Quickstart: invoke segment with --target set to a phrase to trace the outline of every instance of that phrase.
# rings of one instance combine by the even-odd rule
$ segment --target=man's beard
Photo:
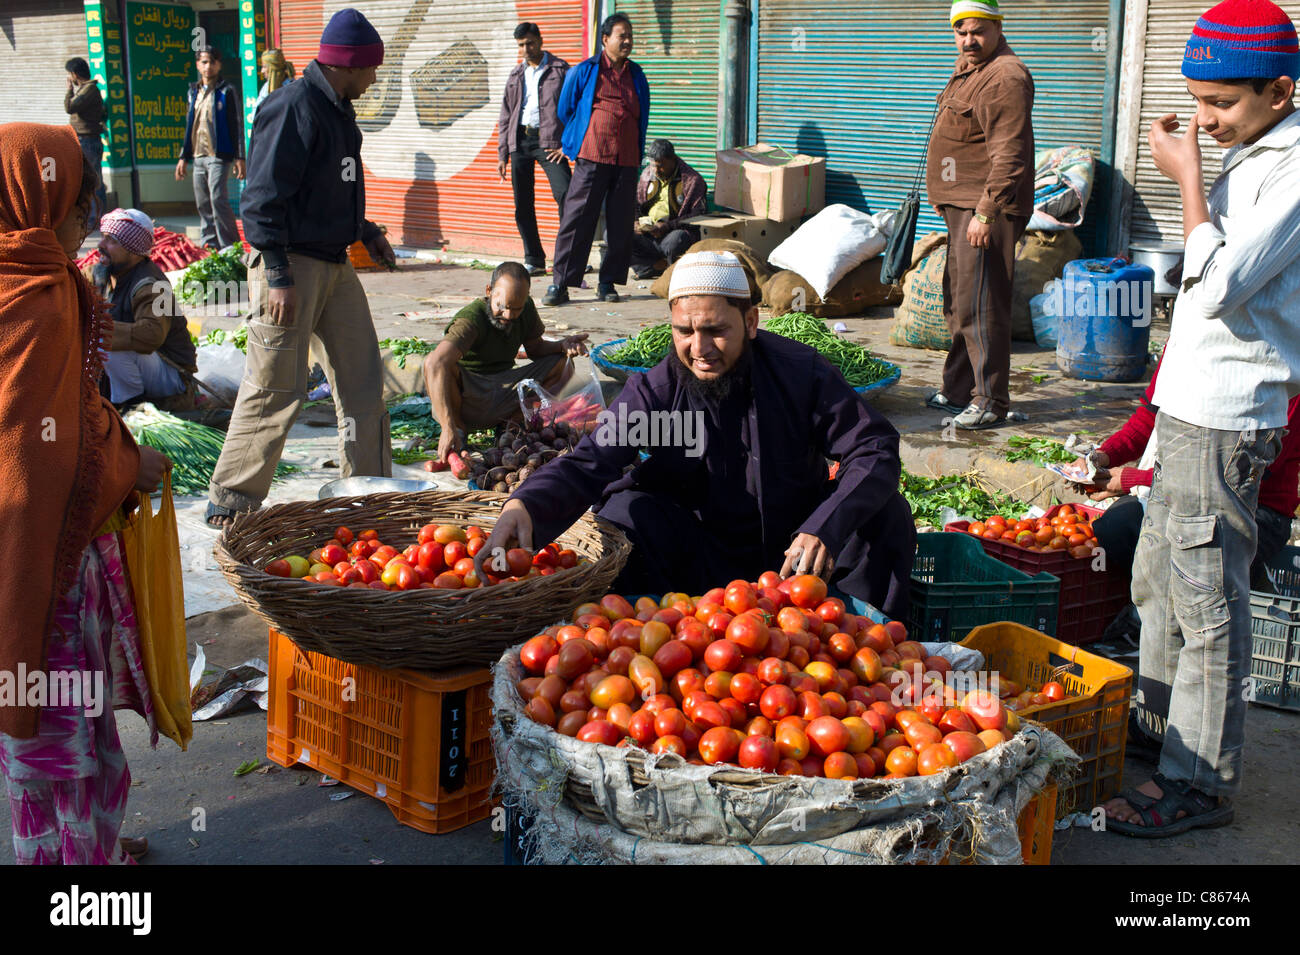
[[[501,331],[505,331],[509,329],[511,322],[498,316],[489,308],[489,312],[488,319],[491,325],[496,329]]]
[[[749,385],[752,360],[752,341],[746,336],[741,353],[733,367],[720,376],[706,380],[698,377],[684,362],[685,386],[688,393],[697,397],[708,403],[716,404],[721,403],[742,393]]]

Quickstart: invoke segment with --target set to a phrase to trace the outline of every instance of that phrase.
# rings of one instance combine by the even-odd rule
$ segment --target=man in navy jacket
[[[489,560],[498,546],[539,547],[565,530],[590,507],[626,532],[634,550],[611,590],[622,593],[701,592],[734,579],[755,580],[762,571],[817,573],[841,592],[865,600],[895,619],[907,619],[916,536],[910,508],[899,492],[899,433],[857,394],[834,367],[810,347],[758,329],[758,316],[742,266],[731,253],[689,252],[676,263],[669,298],[674,349],[655,368],[631,376],[619,397],[574,451],[538,469],[505,503],[493,532],[475,560]],[[827,457],[841,463],[836,481],[828,478]]]
[[[614,286],[627,282],[636,209],[636,185],[644,151],[650,104],[648,85],[641,67],[629,59],[633,44],[631,23],[625,14],[614,13],[601,24],[602,52],[568,71],[556,111],[564,128],[561,143],[564,154],[574,160],[574,172],[565,201],[556,241],[554,279],[542,303],[555,306],[568,301],[568,287],[581,285],[602,205],[605,213],[607,250],[601,264],[597,297],[604,302],[620,301]]]
[[[196,202],[202,223],[202,242],[208,248],[225,248],[240,241],[236,221],[228,196],[228,179],[232,169],[236,178],[242,180],[245,176],[243,122],[238,95],[231,83],[221,76],[221,56],[214,47],[203,47],[198,52],[196,63],[201,82],[189,88],[185,135],[175,173],[177,181],[185,178],[187,161],[194,162],[194,187]]]

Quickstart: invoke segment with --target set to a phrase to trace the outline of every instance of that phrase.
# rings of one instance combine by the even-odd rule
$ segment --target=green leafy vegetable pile
[[[173,491],[178,494],[207,494],[210,482],[224,442],[224,434],[215,429],[179,418],[159,410],[151,404],[145,402],[126,414],[124,420],[138,443],[158,450],[169,458],[173,465],[171,479]],[[282,462],[276,466],[275,477],[280,478],[296,471],[295,467]]]
[[[1048,439],[1013,436],[1008,439],[1009,450],[1005,459],[1011,462],[1028,460],[1042,466],[1054,463],[1072,463],[1080,455],[1066,450],[1061,443]]]
[[[242,322],[237,328],[230,332],[219,329],[214,329],[205,334],[202,339],[192,335],[190,335],[196,346],[209,345],[220,345],[228,342],[235,345],[242,352],[247,353],[248,325]]]
[[[960,514],[979,516],[987,516],[997,513],[1008,515],[1025,513],[1026,505],[1005,494],[987,491],[979,486],[977,477],[972,474],[926,478],[911,474],[904,469],[899,489],[911,507],[916,523],[942,527],[941,516],[943,508],[950,507]]]
[[[407,358],[411,356],[424,356],[435,350],[437,346],[437,342],[430,342],[419,338],[412,337],[408,338],[385,339],[378,342],[380,349],[389,348],[397,361],[399,366],[405,370]]]
[[[222,250],[215,252],[187,267],[181,278],[178,296],[182,302],[193,306],[206,305],[225,292],[225,283],[242,283],[247,281],[247,269],[244,263],[242,245],[234,244]]]
[[[668,354],[672,347],[671,325],[665,323],[645,328],[607,356],[609,361],[618,364],[639,367],[654,367]]]

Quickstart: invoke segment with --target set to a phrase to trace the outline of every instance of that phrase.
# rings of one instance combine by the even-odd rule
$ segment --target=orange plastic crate
[[[1078,811],[1089,812],[1121,789],[1133,673],[1132,669],[1018,624],[1003,622],[974,628],[960,644],[980,651],[985,657],[987,668],[1034,689],[1053,679],[1063,684],[1067,699],[1017,711],[1021,718],[1033,720],[1060,736],[1081,758],[1079,774],[1057,800],[1058,815]]]
[[[488,817],[493,806],[489,793],[496,772],[490,737],[492,710],[490,698],[491,672],[485,668],[466,668],[430,673],[403,670],[382,670],[346,663],[320,653],[304,651],[275,630],[270,631],[267,758],[285,767],[301,762],[385,802],[400,822],[427,833],[447,833]]]

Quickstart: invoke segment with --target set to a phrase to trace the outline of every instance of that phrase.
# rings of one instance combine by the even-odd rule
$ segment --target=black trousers
[[[612,494],[599,510],[600,517],[621,527],[634,545],[627,563],[611,589],[616,593],[661,595],[674,590],[698,594],[736,579],[754,580],[765,570],[781,571],[780,560],[772,567],[765,566],[761,545],[745,546],[713,534],[690,511],[666,497],[635,489]],[[916,531],[909,506],[897,492],[873,519],[853,532],[835,557],[829,585],[846,594],[866,601],[891,618],[906,621],[910,605],[910,580],[916,552]]]
[[[555,162],[549,159],[540,145],[539,135],[535,132],[529,136],[521,126],[518,131],[518,150],[510,154],[511,181],[515,207],[515,218],[525,250],[524,263],[530,267],[545,268],[546,258],[539,234],[535,208],[535,180],[534,163],[540,164],[548,179],[557,208],[562,211],[564,201],[571,179],[569,164],[565,159]]]
[[[554,267],[554,284],[562,288],[580,286],[589,258],[596,228],[602,208],[605,213],[607,249],[600,268],[599,281],[603,284],[626,284],[631,255],[633,230],[636,214],[636,187],[639,169],[578,159],[565,199],[561,222],[556,241]]]
[[[683,255],[695,242],[699,241],[699,230],[695,228],[681,228],[670,231],[660,239],[634,232],[631,256],[631,265],[637,269],[649,269],[662,259],[671,264]]]

